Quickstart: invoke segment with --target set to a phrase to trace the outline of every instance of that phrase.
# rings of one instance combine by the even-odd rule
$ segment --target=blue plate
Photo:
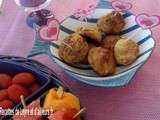
[[[41,86],[41,88],[30,96],[25,99],[26,104],[32,103],[31,102],[34,100],[38,99],[43,94],[51,88],[54,87],[62,86],[65,90],[71,90],[68,85],[61,80],[59,78],[56,73],[55,74],[52,70],[38,62],[33,60],[19,57],[7,56],[0,56],[0,73],[6,73],[12,75],[14,75],[21,72],[29,72],[33,74],[37,77],[37,79]],[[5,120],[9,119],[13,116],[4,116],[0,118],[0,119]],[[19,104],[15,106],[14,109],[17,109],[22,108],[22,104]]]

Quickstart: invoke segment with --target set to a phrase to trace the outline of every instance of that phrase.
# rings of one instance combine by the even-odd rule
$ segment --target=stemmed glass
[[[46,9],[43,8],[45,8],[53,1],[51,0],[15,0],[15,2],[19,7],[23,8],[25,12],[31,12],[28,16],[26,21],[28,25],[28,26],[33,27],[33,23],[35,23],[41,26],[42,25],[46,25],[47,21],[54,16],[52,12]]]

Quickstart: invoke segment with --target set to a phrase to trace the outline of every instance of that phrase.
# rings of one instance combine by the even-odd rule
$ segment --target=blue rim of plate
[[[51,79],[53,78],[59,81],[58,84],[62,84],[63,85],[67,87],[65,88],[70,88],[71,92],[72,91],[70,87],[68,87],[70,86],[66,84],[63,79],[61,79],[59,75],[51,69],[50,68],[35,60],[27,58],[16,56],[12,56],[0,55],[0,60],[1,60],[11,63],[17,63],[25,67],[29,67],[29,68],[31,67],[38,70],[43,74],[49,78]]]

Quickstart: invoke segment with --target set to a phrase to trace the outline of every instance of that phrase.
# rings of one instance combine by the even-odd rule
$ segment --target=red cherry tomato
[[[72,120],[74,116],[78,111],[75,109],[67,109],[64,115],[64,120]],[[78,120],[77,118],[76,120]]]

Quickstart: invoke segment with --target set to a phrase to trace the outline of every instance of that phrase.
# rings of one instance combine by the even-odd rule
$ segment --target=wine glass
[[[50,11],[46,9],[43,8],[45,8],[53,1],[51,0],[15,0],[15,2],[19,7],[23,8],[25,12],[31,12],[28,16],[26,21],[28,26],[33,27],[34,22],[35,23],[41,26],[44,25],[46,25],[48,20],[49,19],[53,17],[54,17],[53,13]]]

